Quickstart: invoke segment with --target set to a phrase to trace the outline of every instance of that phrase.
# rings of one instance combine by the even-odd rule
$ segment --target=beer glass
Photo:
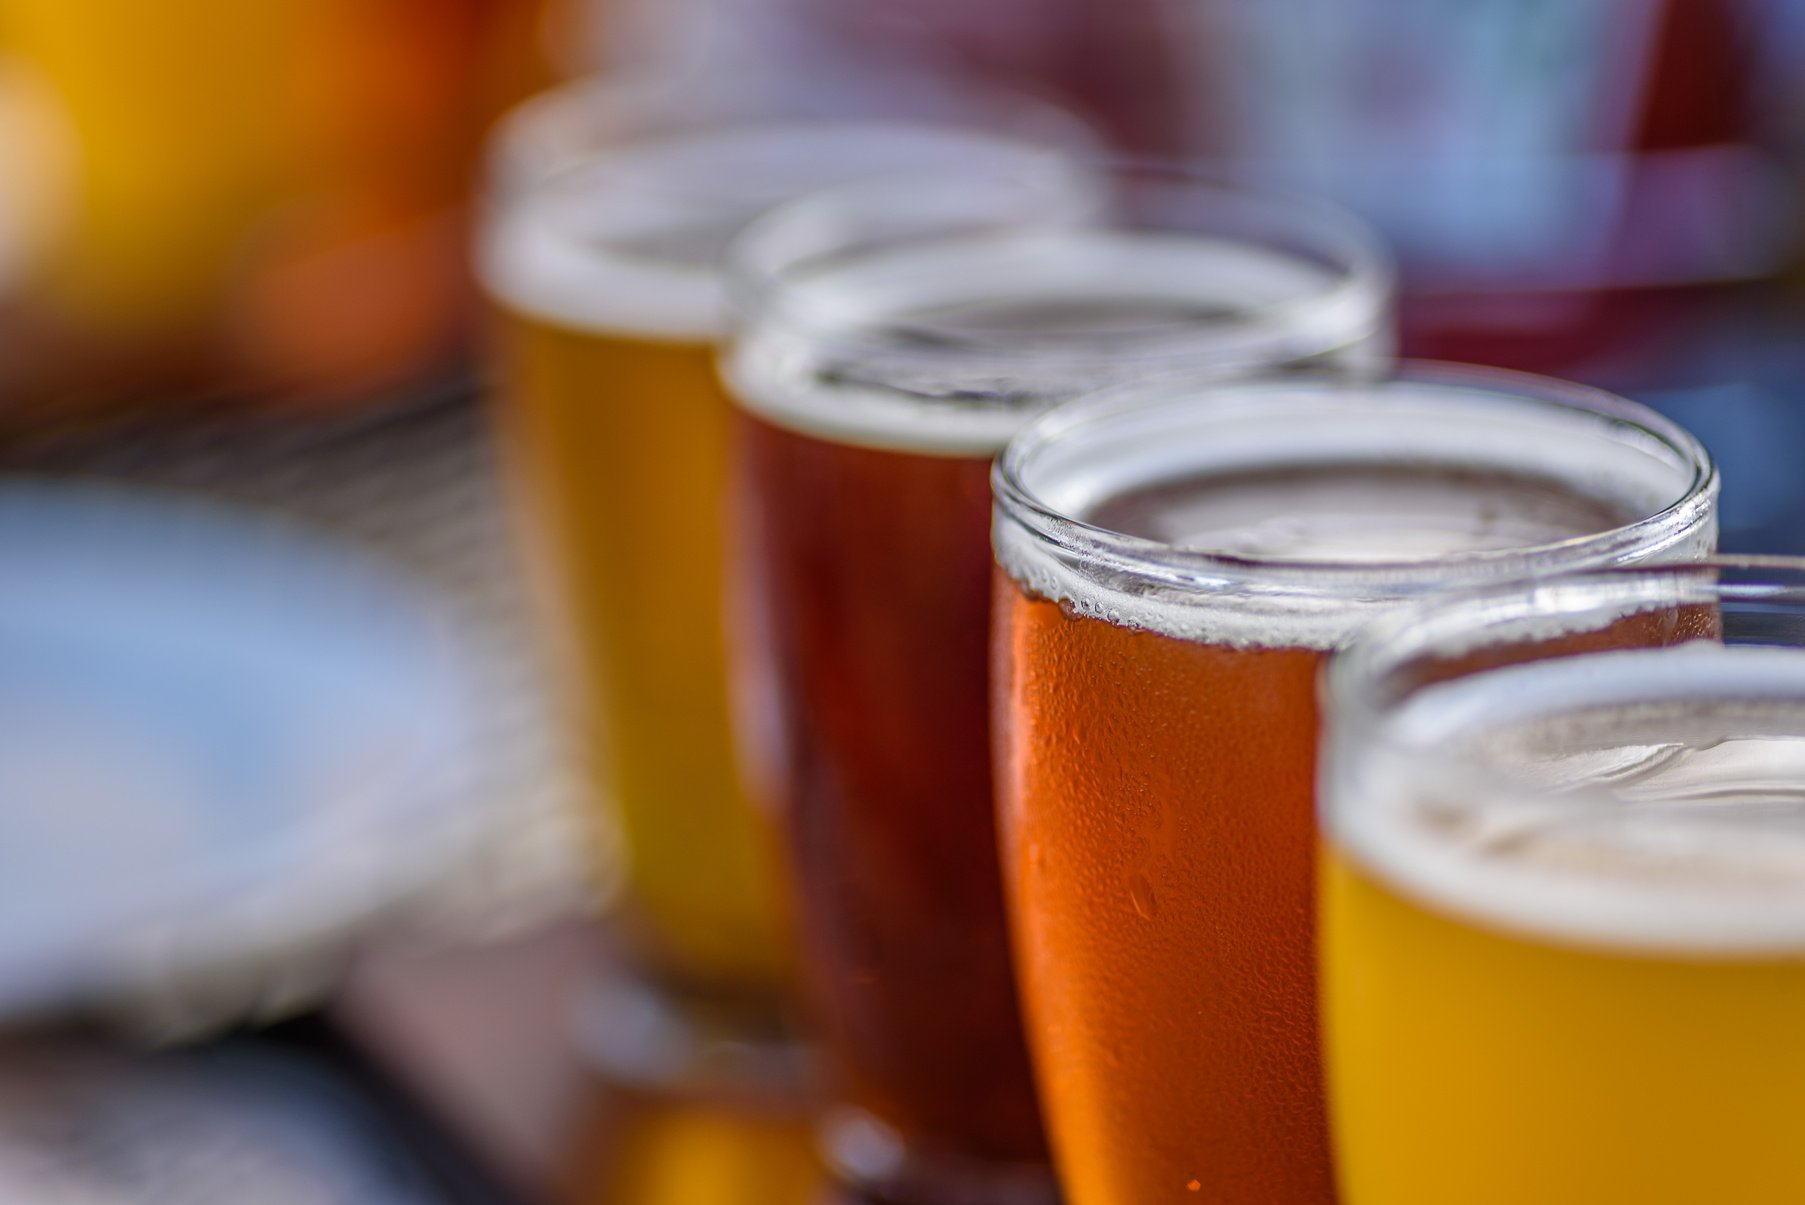
[[[1322,965],[1326,1055],[1338,1178],[1346,1205],[1638,1202],[1740,1205],[1805,1199],[1805,1167],[1797,1157],[1797,1119],[1805,1113],[1805,1057],[1797,1022],[1805,1003],[1805,561],[1750,560],[1542,578],[1408,609],[1364,633],[1329,671],[1323,779]]]
[[[724,368],[738,403],[735,620],[749,780],[781,816],[798,892],[805,975],[837,1074],[841,1105],[823,1120],[824,1147],[838,1176],[907,1202],[1044,1200],[1050,1185],[1011,971],[996,848],[989,724],[989,461],[1015,428],[1040,409],[1099,383],[1182,370],[1228,376],[1309,364],[1344,374],[1374,373],[1390,360],[1389,267],[1365,231],[1334,209],[1229,188],[1177,169],[1126,166],[1031,174],[973,173],[875,181],[798,202],[748,228],[732,256],[741,323]]]
[[[729,407],[716,381],[709,347],[721,324],[722,286],[715,259],[724,241],[753,215],[793,193],[902,163],[955,171],[992,161],[1037,163],[1056,154],[1048,138],[1070,126],[1038,105],[1001,98],[971,118],[982,130],[877,118],[731,86],[568,86],[503,125],[479,259],[481,276],[496,309],[502,397],[497,409],[532,566],[541,577],[591,772],[597,835],[617,834],[626,879],[621,919],[636,962],[667,1004],[687,998],[655,1042],[630,1025],[608,1046],[606,1024],[595,1032],[613,1069],[691,1045],[682,1028],[745,1030],[738,1020],[780,1012],[790,957],[774,843],[737,784],[731,749],[721,614],[724,488]]]
[[[1087,400],[1045,416],[1013,440],[995,472],[998,576],[995,697],[1002,848],[1027,1025],[1061,1179],[1072,1205],[1193,1200],[1314,1205],[1333,1201],[1318,1047],[1313,925],[1313,800],[1319,664],[1360,624],[1414,594],[1489,577],[1707,553],[1715,538],[1716,473],[1704,449],[1685,432],[1643,407],[1575,385],[1479,369],[1414,365],[1380,384],[1278,379],[1244,383],[1162,382]]]

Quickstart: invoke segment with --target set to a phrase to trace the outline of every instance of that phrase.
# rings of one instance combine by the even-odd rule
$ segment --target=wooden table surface
[[[524,1201],[558,1205],[820,1205],[827,1198],[803,1116],[646,1096],[608,1087],[587,1064],[576,1039],[576,1018],[586,990],[604,970],[604,943],[591,925],[571,921],[520,939],[450,952],[382,951],[368,956],[354,971],[329,1011],[335,1024],[426,1106]]]

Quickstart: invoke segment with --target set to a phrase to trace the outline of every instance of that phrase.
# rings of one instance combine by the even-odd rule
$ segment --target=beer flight
[[[1099,164],[1022,109],[971,97],[971,113],[814,113],[585,87],[539,101],[532,120],[584,131],[551,162],[505,146],[479,258],[500,322],[500,417],[533,570],[542,577],[596,789],[623,852],[634,971],[701,1035],[740,1025],[763,1040],[800,1012],[827,1065],[819,1132],[830,1171],[860,1191],[902,1203],[1775,1201],[1805,1196],[1786,1136],[1805,1099],[1787,1027],[1805,989],[1805,570],[1714,559],[1718,472],[1694,437],[1646,407],[1582,386],[1483,368],[1395,361],[1390,259],[1360,223],[1329,206],[1229,185],[1182,165]]]

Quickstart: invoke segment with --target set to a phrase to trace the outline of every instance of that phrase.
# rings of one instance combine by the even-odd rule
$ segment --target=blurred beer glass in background
[[[1663,1205],[1707,1201],[1753,1205],[1805,1196],[1795,1125],[1805,1106],[1805,1055],[1796,1026],[1805,995],[1805,562],[1724,563],[1548,578],[1410,609],[1357,640],[1330,671],[1323,790],[1322,954],[1326,1050],[1338,1176],[1346,1205],[1624,1201]]]
[[[501,426],[534,567],[544,574],[577,719],[591,765],[598,834],[617,827],[627,876],[623,921],[646,978],[690,1006],[665,1013],[677,1025],[701,1026],[673,1051],[674,1065],[640,1068],[655,1079],[702,1070],[710,1027],[741,1036],[784,1011],[792,952],[774,843],[736,781],[724,665],[721,581],[729,405],[715,379],[711,343],[723,323],[723,287],[716,261],[724,243],[752,217],[799,192],[894,166],[933,168],[954,176],[992,164],[1037,165],[1083,133],[1073,121],[1037,103],[980,90],[932,90],[919,105],[893,90],[849,94],[749,78],[673,79],[647,86],[575,84],[535,101],[504,124],[491,158],[494,181],[480,253],[482,278],[498,312]],[[598,1033],[614,1070],[662,1054],[625,1022],[610,1043],[606,1016]]]
[[[448,368],[468,308],[462,212],[483,130],[496,113],[540,82],[536,35],[545,0],[178,0],[149,5],[103,0],[0,0],[0,134],[7,177],[0,180],[0,228],[23,222],[23,253],[0,265],[0,315],[11,335],[0,348],[0,420],[33,421],[55,414],[216,396],[319,404],[367,398]]]
[[[1304,365],[1355,375],[1381,372],[1390,358],[1389,267],[1362,227],[1332,208],[1226,187],[1173,167],[1066,168],[1027,175],[986,171],[886,178],[800,200],[753,225],[735,245],[733,279],[739,324],[724,370],[740,408],[731,600],[749,780],[779,810],[795,872],[806,981],[829,1043],[841,1105],[824,1119],[824,1147],[838,1175],[904,1201],[1041,1201],[1052,1195],[1013,983],[997,862],[988,719],[989,461],[1017,426],[1042,408],[1105,382],[1181,370],[1230,376]]]
[[[603,1140],[584,1142],[572,1152],[578,1157],[559,1181],[570,1187],[557,1198],[572,1205],[824,1205],[822,1173],[807,1123],[794,1112],[771,1113],[704,1100],[631,1095],[610,1095],[593,1126]]]
[[[1357,625],[1411,594],[1490,577],[1706,553],[1714,545],[1717,474],[1701,445],[1650,410],[1574,385],[1477,369],[1420,367],[1379,384],[1283,379],[1228,385],[1186,381],[1145,386],[1074,404],[1037,421],[1013,441],[996,470],[998,772],[1003,852],[1027,1026],[1063,1187],[1074,1205],[1176,1199],[1326,1205],[1333,1199],[1318,1050],[1313,928],[1313,796],[1319,664]]]

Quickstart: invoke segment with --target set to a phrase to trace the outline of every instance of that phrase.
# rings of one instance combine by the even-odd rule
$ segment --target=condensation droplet
[[[1136,872],[1129,877],[1128,886],[1130,900],[1137,914],[1147,920],[1153,920],[1157,912],[1157,902],[1151,882],[1144,873]]]

